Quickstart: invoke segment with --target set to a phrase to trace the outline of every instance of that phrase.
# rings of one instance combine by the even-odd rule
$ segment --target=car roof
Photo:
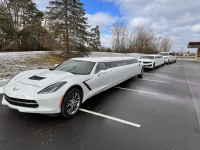
[[[82,57],[80,58],[71,58],[74,60],[86,61],[95,62],[104,62],[119,61],[128,60],[137,59],[133,57]]]

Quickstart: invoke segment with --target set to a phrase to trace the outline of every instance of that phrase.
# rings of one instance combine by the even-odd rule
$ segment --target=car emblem
[[[19,89],[20,88],[16,89],[18,88],[14,88],[13,91],[18,91]]]

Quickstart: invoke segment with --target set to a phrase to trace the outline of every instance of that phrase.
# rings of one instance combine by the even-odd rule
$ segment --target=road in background
[[[158,67],[152,74],[151,70],[145,70],[143,81],[136,78],[131,79],[117,86],[121,88],[113,88],[95,96],[87,101],[82,105],[82,109],[92,112],[120,119],[141,125],[141,128],[136,127],[113,120],[89,113],[80,111],[74,118],[68,119],[64,119],[60,117],[50,117],[42,115],[21,113],[16,110],[11,109],[6,106],[0,105],[0,149],[4,150],[17,149],[22,150],[53,149],[102,150],[106,150],[110,149],[121,150],[139,149],[144,150],[170,150],[174,149],[183,150],[187,150],[200,149],[199,107],[198,103],[200,99],[200,63],[178,60],[177,62],[163,67]],[[3,99],[1,94],[0,99]]]

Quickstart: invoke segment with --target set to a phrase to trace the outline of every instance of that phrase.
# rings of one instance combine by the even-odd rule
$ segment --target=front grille
[[[33,100],[29,100],[19,99],[8,97],[8,96],[4,94],[4,97],[6,101],[12,105],[24,107],[33,108],[38,108],[39,106],[37,102]]]

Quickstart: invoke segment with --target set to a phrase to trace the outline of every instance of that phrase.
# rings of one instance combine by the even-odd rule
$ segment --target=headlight
[[[6,84],[7,85],[13,78],[19,74],[18,72],[17,74],[16,74],[10,78]]]
[[[39,94],[43,94],[56,92],[58,90],[64,85],[68,82],[59,82],[57,83],[56,83],[47,87],[39,92],[37,93]]]

